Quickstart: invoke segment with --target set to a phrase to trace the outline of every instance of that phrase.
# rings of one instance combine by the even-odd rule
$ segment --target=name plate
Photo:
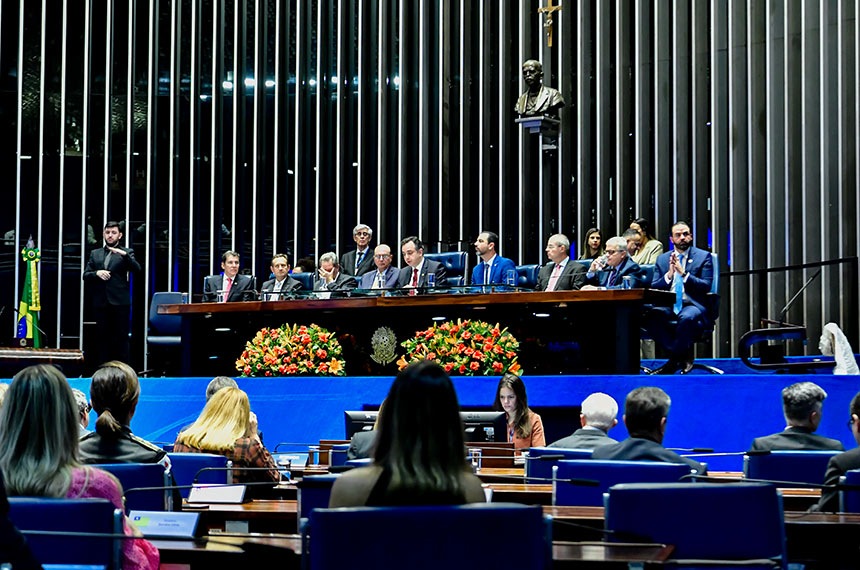
[[[152,538],[161,537],[194,538],[199,520],[199,513],[180,512],[144,511],[132,510],[129,514],[130,519],[136,527],[140,529],[144,536]]]
[[[243,503],[247,487],[244,485],[223,485],[217,486],[201,485],[192,488],[187,499],[188,503],[208,503],[231,504],[238,504]]]

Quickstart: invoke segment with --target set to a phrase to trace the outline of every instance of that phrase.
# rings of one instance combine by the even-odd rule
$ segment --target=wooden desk
[[[409,296],[365,297],[164,305],[159,306],[159,313],[182,316],[183,358],[182,370],[185,375],[205,376],[235,373],[234,363],[248,341],[264,326],[277,327],[287,322],[301,324],[317,323],[335,333],[342,341],[347,375],[355,376],[389,373],[394,369],[378,367],[370,358],[371,350],[368,322],[393,328],[398,340],[413,336],[415,331],[433,324],[433,317],[476,318],[508,327],[521,343],[520,364],[532,374],[639,374],[639,328],[642,305],[646,303],[670,305],[675,297],[666,291],[626,290],[452,294],[444,293]],[[547,330],[553,330],[553,343],[542,342]],[[590,327],[577,326],[589,321]]]
[[[248,533],[268,533],[291,534],[297,532],[297,500],[256,500],[241,504],[192,504],[184,503],[182,508],[184,512],[200,512],[200,524],[201,532],[210,533],[214,531]]]
[[[39,364],[53,364],[59,366],[68,378],[80,376],[83,370],[84,357],[82,351],[75,349],[35,348],[0,347],[0,373],[6,378],[10,378],[24,367]]]

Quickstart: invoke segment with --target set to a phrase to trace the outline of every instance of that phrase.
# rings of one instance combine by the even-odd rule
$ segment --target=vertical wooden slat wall
[[[9,127],[0,149],[0,167],[10,174],[1,211],[0,290],[4,306],[18,303],[24,276],[18,252],[31,234],[41,249],[42,326],[50,346],[89,348],[94,327],[80,273],[106,219],[122,220],[125,242],[134,247],[145,269],[133,279],[134,359],[142,365],[150,294],[163,290],[201,291],[203,276],[220,270],[220,253],[236,248],[247,271],[265,279],[274,249],[296,258],[351,248],[351,227],[364,221],[396,252],[401,237],[416,233],[434,250],[470,249],[479,230],[498,231],[502,252],[519,263],[541,263],[548,234],[565,232],[579,254],[585,229],[596,224],[607,238],[621,233],[633,217],[645,216],[666,246],[672,220],[691,219],[697,245],[720,255],[722,308],[711,349],[716,356],[735,356],[737,339],[764,317],[774,317],[818,267],[750,274],[750,270],[843,260],[825,267],[787,314],[787,320],[809,326],[809,342],[791,344],[792,354],[813,353],[824,323],[837,322],[858,347],[858,216],[858,0],[565,0],[554,16],[554,46],[548,47],[540,1],[450,0],[87,0],[81,3],[5,0],[1,1],[0,114]],[[522,89],[521,64],[527,58],[545,62],[545,83],[561,90],[567,102],[553,162],[544,165],[539,138],[516,126],[513,106]],[[12,332],[15,313],[6,311],[6,327]]]

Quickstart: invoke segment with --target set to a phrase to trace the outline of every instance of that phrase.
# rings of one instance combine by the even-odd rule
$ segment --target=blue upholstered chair
[[[860,489],[855,490],[844,490],[840,491],[840,512],[860,513]],[[840,478],[840,483],[845,485],[860,486],[860,470],[851,470],[846,472],[844,476]]]
[[[526,265],[518,265],[516,268],[518,275],[518,286],[521,287],[534,289],[537,283],[539,273],[541,266],[540,264],[528,264]]]
[[[164,511],[172,510],[172,496],[169,490],[148,491],[128,491],[136,489],[155,487],[164,487],[170,485],[170,475],[163,465],[159,464],[127,463],[117,463],[113,464],[99,464],[98,468],[108,471],[116,477],[122,486],[126,499],[126,512],[133,510]]]
[[[796,486],[801,487],[805,484],[823,484],[827,465],[831,457],[842,452],[838,451],[817,451],[796,450],[792,451],[774,451],[760,455],[745,455],[743,465],[744,477],[751,479],[761,479],[794,482]]]
[[[339,475],[335,474],[322,474],[303,477],[296,485],[297,489],[297,499],[298,516],[301,522],[309,518],[310,512],[314,509],[323,508],[327,508],[331,494],[332,486]]]
[[[122,512],[106,499],[66,499],[19,497],[9,497],[9,518],[25,535],[32,551],[41,564],[85,565],[112,570],[121,570],[121,538],[94,537],[90,538],[78,536],[70,537],[31,534],[37,531],[60,531],[81,533],[122,534]]]
[[[150,357],[158,355],[161,362],[173,362],[178,360],[181,340],[181,317],[177,315],[158,314],[159,306],[165,304],[180,304],[188,300],[187,294],[179,292],[155,292],[152,297],[149,314],[149,325],[146,337],[147,350]],[[169,367],[165,365],[160,367],[162,373],[169,373]]]
[[[300,273],[291,273],[290,276],[294,279],[300,282],[304,291],[313,291],[313,282],[316,272],[302,272]]]
[[[677,483],[682,477],[691,473],[690,465],[651,461],[587,460],[560,460],[553,469],[553,505],[590,506],[601,506],[603,502],[603,495],[609,487],[622,483]],[[571,479],[584,479],[598,482],[596,486],[579,484],[567,481]]]
[[[232,462],[222,455],[199,453],[174,453],[167,453],[171,461],[172,471],[176,484],[182,486],[188,486],[195,483],[224,484],[232,483],[232,473],[229,469],[225,471],[220,469],[232,467]],[[190,489],[182,489],[180,492],[183,498],[187,498]],[[217,468],[220,470],[212,470],[200,471],[206,468]]]
[[[332,444],[329,453],[329,464],[333,467],[338,467],[345,466],[347,461],[347,455],[350,445],[348,442],[343,444]]]
[[[709,483],[643,483],[617,485],[610,488],[605,498],[605,527],[614,533],[611,539],[624,542],[654,542],[674,545],[672,560],[686,567],[682,560],[696,560],[744,562],[744,568],[786,567],[786,553],[782,498],[777,489],[771,485],[748,483],[717,484]]]
[[[313,570],[348,568],[355,570],[386,568],[408,568],[412,570],[449,570],[481,568],[549,568],[551,563],[551,527],[540,507],[499,503],[482,503],[457,506],[397,507],[368,507],[313,510],[303,533],[303,557],[307,557],[304,567]],[[502,546],[514,536],[516,547]]]
[[[445,267],[447,277],[448,285],[452,287],[467,285],[469,276],[468,271],[468,256],[467,252],[455,251],[456,252],[434,253],[425,253],[424,258],[442,263]]]
[[[635,286],[643,288],[649,288],[652,281],[655,269],[655,264],[645,264],[640,266],[644,271],[641,277],[640,282]]]
[[[525,459],[525,475],[527,479],[534,478],[531,482],[538,483],[548,483],[552,478],[552,468],[561,460],[571,460],[575,459],[586,460],[590,459],[592,450],[588,449],[573,449],[550,447],[531,447]]]

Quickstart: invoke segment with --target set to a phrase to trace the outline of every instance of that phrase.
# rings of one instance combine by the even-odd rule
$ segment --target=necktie
[[[383,274],[378,272],[377,273],[377,278],[373,288],[376,289],[380,289],[384,288],[384,283]]]
[[[411,284],[413,288],[418,286],[418,270],[417,268],[413,268],[413,275]]]
[[[355,273],[359,272],[358,271],[358,268],[362,261],[367,251],[366,249],[364,252],[357,252],[356,259],[355,269]]]
[[[673,289],[676,296],[675,303],[673,307],[673,311],[675,314],[679,314],[683,307],[684,282],[680,275],[676,273],[673,278]],[[684,268],[683,256],[679,256],[679,264]]]
[[[608,287],[612,287],[614,285],[617,273],[616,269],[614,267],[610,272],[610,273],[609,277],[607,281],[607,285]]]
[[[224,290],[224,301],[226,302],[229,297],[230,292],[232,285],[232,279],[228,277],[225,277]]]
[[[490,283],[490,278],[491,268],[490,264],[485,263],[484,274],[483,284],[485,284],[485,285]]]
[[[554,291],[561,272],[561,264],[556,264],[555,268],[552,274],[547,286],[546,291]]]
[[[106,254],[104,260],[103,266],[106,270],[109,266],[109,264],[112,253],[111,251],[106,249]]]

